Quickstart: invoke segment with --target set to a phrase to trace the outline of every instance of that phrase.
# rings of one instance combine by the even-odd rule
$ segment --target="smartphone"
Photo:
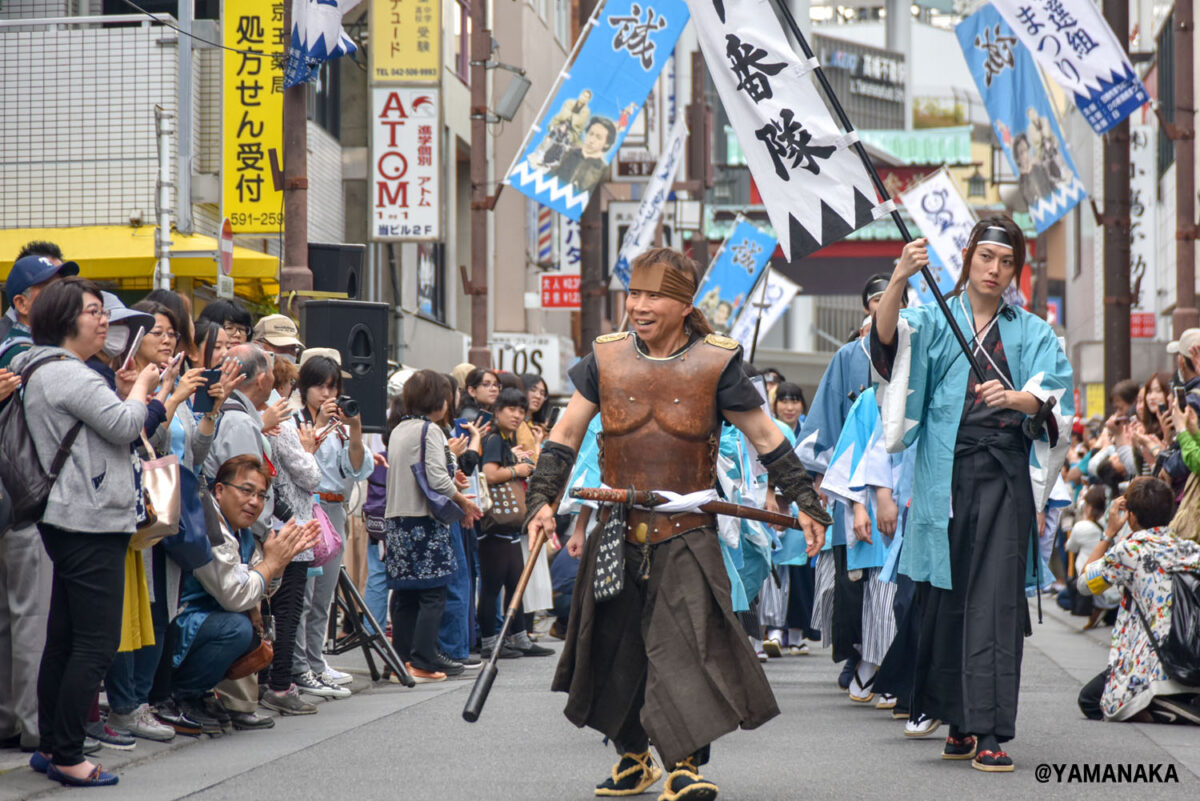
[[[203,362],[201,366],[207,367],[212,360],[213,353],[218,334],[217,326],[210,326],[206,335],[203,350]]]
[[[205,383],[198,387],[192,398],[192,412],[199,414],[205,414],[213,410],[213,399],[209,393],[209,389],[220,380],[222,373],[221,369],[207,369],[202,372]]]
[[[551,410],[547,419],[546,428],[547,433],[552,431],[557,422],[562,409],[562,407],[556,406],[551,409]]]
[[[166,367],[166,371],[172,369],[179,365],[182,360],[184,356],[184,352],[180,351],[169,361]]]
[[[1177,405],[1181,411],[1186,410],[1187,404],[1187,392],[1185,388],[1181,386],[1177,386],[1174,391]]]
[[[127,356],[121,367],[120,371],[124,371],[130,368],[133,364],[134,357],[138,350],[141,342],[146,332],[144,326],[139,328],[129,348]]]

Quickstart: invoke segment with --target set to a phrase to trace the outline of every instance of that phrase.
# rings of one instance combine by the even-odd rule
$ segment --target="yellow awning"
[[[0,277],[6,278],[18,251],[29,241],[42,240],[57,243],[66,258],[79,264],[83,277],[99,281],[118,281],[123,289],[151,288],[157,259],[155,251],[155,228],[151,226],[87,226],[85,227],[0,229]],[[172,231],[170,268],[173,276],[200,279],[215,285],[217,239],[198,234],[186,235]],[[234,245],[233,276],[239,293],[259,299],[277,294],[278,259],[274,256]]]

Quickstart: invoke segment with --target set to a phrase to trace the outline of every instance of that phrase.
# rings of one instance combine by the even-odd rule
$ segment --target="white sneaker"
[[[350,697],[351,692],[348,688],[332,686],[324,683],[310,670],[293,678],[299,692],[322,697],[343,699]]]
[[[317,676],[324,683],[333,686],[343,686],[350,685],[353,681],[352,675],[327,666],[324,672]]]
[[[130,713],[123,715],[111,711],[107,720],[108,726],[120,732],[127,732],[135,737],[162,742],[171,741],[175,736],[175,729],[160,722],[152,713],[148,704],[143,704]]]

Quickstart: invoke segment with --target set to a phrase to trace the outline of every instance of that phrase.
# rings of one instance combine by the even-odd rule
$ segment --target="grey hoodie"
[[[131,533],[135,530],[134,481],[130,445],[139,437],[147,415],[145,403],[121,400],[100,375],[71,352],[59,347],[35,346],[15,359],[13,371],[20,371],[34,362],[54,355],[67,357],[38,368],[24,389],[26,417],[42,468],[48,470],[63,438],[77,419],[84,423],[71,449],[70,454],[51,491],[42,521],[70,531],[102,533]]]

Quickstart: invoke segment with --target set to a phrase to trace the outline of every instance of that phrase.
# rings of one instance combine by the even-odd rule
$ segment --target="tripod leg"
[[[414,680],[384,634],[384,630],[367,607],[364,600],[343,566],[340,570],[339,581],[339,590],[348,600],[346,604],[348,615],[354,616],[354,624],[362,633],[361,643],[369,661],[369,649],[374,649],[383,661],[406,687],[416,686]],[[362,624],[364,617],[372,628],[372,634],[366,634]],[[377,677],[372,664],[372,677]]]

